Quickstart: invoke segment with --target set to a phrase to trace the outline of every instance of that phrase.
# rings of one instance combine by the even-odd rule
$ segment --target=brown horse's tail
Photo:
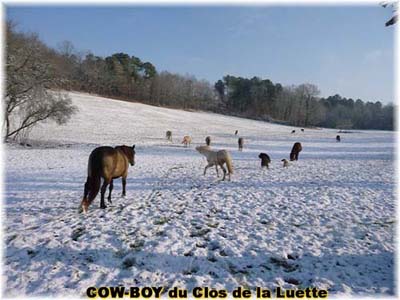
[[[88,175],[85,185],[84,192],[84,196],[81,203],[81,207],[84,212],[87,212],[89,206],[93,201],[96,197],[100,189],[101,180],[101,176],[95,176],[89,177]]]
[[[96,159],[95,155],[91,154],[89,158],[88,167],[88,174],[86,182],[84,188],[84,195],[81,203],[81,207],[84,212],[87,212],[89,206],[96,197],[100,189],[101,179],[100,172],[101,170],[98,166],[96,169],[96,163],[94,162]]]
[[[233,169],[232,160],[230,155],[227,151],[226,153],[226,163],[229,174],[233,174]]]

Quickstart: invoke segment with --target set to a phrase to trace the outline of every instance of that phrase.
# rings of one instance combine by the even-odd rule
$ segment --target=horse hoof
[[[105,206],[100,206],[101,209],[106,209],[108,207],[104,205]]]
[[[112,204],[112,203],[111,199],[108,199],[108,203]]]

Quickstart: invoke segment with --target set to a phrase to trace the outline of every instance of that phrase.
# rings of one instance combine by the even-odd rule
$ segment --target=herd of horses
[[[106,208],[104,197],[108,186],[109,187],[108,202],[112,204],[111,195],[113,188],[113,180],[122,177],[122,196],[126,196],[126,181],[129,165],[134,166],[135,162],[135,145],[131,146],[132,147],[123,145],[114,147],[105,146],[99,147],[94,149],[89,156],[87,174],[87,178],[84,187],[84,195],[80,207],[83,212],[87,212],[88,208],[96,197],[99,191],[101,195],[100,202],[100,208]],[[216,151],[211,149],[211,137],[207,136],[205,140],[206,144],[195,148],[198,152],[206,157],[207,164],[204,170],[204,176],[208,168],[215,166],[218,178],[219,177],[218,166],[223,170],[223,180],[224,182],[227,172],[229,181],[233,172],[232,160],[230,154],[227,150],[220,150]],[[297,161],[302,150],[302,143],[295,142],[290,153],[290,161]],[[268,169],[271,162],[269,155],[265,153],[260,153],[258,157],[260,158],[262,168],[266,167]],[[192,139],[190,136],[184,136],[182,143],[186,147],[190,146]],[[244,140],[241,136],[238,140],[238,150],[242,152],[244,144]],[[167,130],[166,135],[167,140],[172,141],[172,132]],[[286,159],[282,159],[283,167],[288,167],[290,162]],[[338,134],[335,141],[340,142],[340,137]],[[238,130],[236,130],[234,135],[238,135]],[[101,185],[101,178],[103,178],[103,182]]]

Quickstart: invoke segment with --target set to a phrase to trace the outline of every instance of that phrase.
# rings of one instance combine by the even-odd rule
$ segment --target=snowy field
[[[274,288],[278,286],[287,289],[313,287],[329,290],[330,296],[351,295],[356,296],[391,295],[395,293],[394,277],[395,227],[395,174],[394,169],[395,137],[393,132],[375,131],[355,131],[340,134],[343,142],[335,142],[337,130],[330,129],[301,131],[297,128],[207,113],[181,111],[111,100],[84,94],[70,93],[80,112],[66,125],[59,127],[49,124],[39,126],[31,132],[31,147],[7,145],[5,149],[4,242],[5,249],[3,264],[5,295],[10,297],[26,295],[33,296],[50,295],[84,297],[88,286],[176,286],[190,290],[198,285],[233,290],[236,286]],[[97,145],[136,145],[136,166],[130,167],[127,183],[127,197],[121,198],[121,179],[114,180],[113,202],[106,210],[99,209],[99,195],[86,215],[77,213],[82,198],[89,154]],[[203,143],[207,135],[211,135],[213,148],[229,150],[233,158],[234,172],[231,182],[220,182],[213,167],[203,176],[205,159],[193,149]],[[298,160],[285,169],[280,160],[288,157],[294,142],[302,142],[303,148]],[[269,170],[261,170],[258,155],[261,151],[268,153],[273,161]],[[245,141],[244,152],[238,152],[235,129]],[[192,135],[193,143],[189,149],[180,144],[183,135]],[[173,131],[173,143],[165,141],[166,130]]]

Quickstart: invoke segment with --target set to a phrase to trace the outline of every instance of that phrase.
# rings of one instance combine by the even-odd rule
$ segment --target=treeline
[[[81,91],[98,94],[104,96],[134,101],[160,106],[167,106],[173,108],[215,110],[215,94],[210,83],[203,80],[197,80],[194,76],[174,74],[164,71],[159,73],[151,62],[143,62],[140,58],[123,53],[116,53],[110,56],[103,58],[90,53],[82,54],[75,51],[71,43],[65,42],[60,45],[58,50],[62,63],[60,70],[67,80],[64,89]]]
[[[337,95],[324,98],[319,97],[320,92],[317,86],[312,84],[303,84],[296,86],[289,86],[283,87],[280,83],[275,84],[268,79],[264,80],[257,77],[250,79],[231,76],[225,76],[222,80],[216,81],[215,86],[218,96],[226,111],[250,117],[298,126],[308,127],[312,126],[347,129],[353,128],[360,129],[373,129],[394,130],[394,106],[391,104],[383,106],[381,102],[364,102],[360,100],[347,99]]]
[[[213,84],[203,80],[198,80],[194,76],[175,74],[164,71],[160,73],[151,62],[146,62],[135,56],[124,53],[118,53],[105,57],[96,56],[92,53],[83,53],[76,50],[70,42],[63,42],[55,49],[48,47],[34,34],[28,34],[16,31],[12,23],[7,22],[7,64],[6,68],[7,78],[5,104],[5,136],[11,136],[43,120],[52,119],[59,123],[65,122],[76,110],[66,95],[52,93],[48,90],[73,90],[97,94],[103,96],[161,106],[184,109],[204,110],[306,127],[316,126],[336,128],[380,129],[393,130],[394,124],[394,105],[383,105],[379,102],[374,103],[344,98],[338,95],[321,99],[317,86],[310,84],[303,84],[296,86],[283,86],[270,80],[254,77],[250,79],[227,75]]]

